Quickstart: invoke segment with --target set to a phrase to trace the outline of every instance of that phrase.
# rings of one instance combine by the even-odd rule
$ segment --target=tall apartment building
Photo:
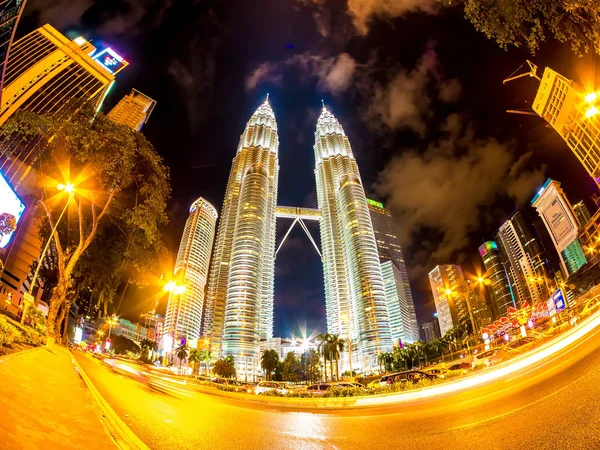
[[[533,105],[533,110],[553,127],[565,141],[593,179],[600,185],[600,93],[586,91],[584,87],[565,77],[550,68],[545,68]]]
[[[562,269],[565,277],[569,276],[574,273],[587,262],[578,237],[580,225],[566,196],[559,183],[554,180],[548,179],[532,200],[531,203],[542,219],[549,233],[560,259]]]
[[[420,337],[421,341],[426,342],[430,342],[441,337],[440,329],[439,324],[437,317],[434,317],[432,321],[421,324],[420,329]]]
[[[508,308],[517,306],[509,279],[507,270],[505,266],[496,242],[492,241],[487,241],[479,247],[479,252],[484,264],[486,271],[485,277],[491,281],[489,286],[492,305],[492,310],[495,320],[508,315]]]
[[[585,226],[591,219],[591,214],[587,206],[583,201],[580,201],[572,206],[572,209],[579,223],[580,227]]]
[[[381,263],[387,301],[393,345],[398,345],[399,342],[410,343],[419,341],[419,332],[412,293],[403,252],[399,242],[395,224],[391,212],[384,207],[382,203],[367,198],[368,207],[373,226],[379,257]]]
[[[18,110],[25,110],[41,114],[66,115],[87,102],[98,110],[114,81],[116,73],[128,63],[110,48],[97,52],[95,47],[81,36],[72,41],[48,24],[26,35],[13,44],[5,74],[3,95],[0,105],[0,126]]]
[[[440,333],[442,337],[452,328],[470,320],[468,300],[468,291],[466,283],[461,267],[457,265],[439,265],[429,272],[429,279],[439,323]]]
[[[525,302],[532,304],[546,301],[549,295],[549,291],[546,281],[538,281],[551,278],[551,271],[548,261],[534,227],[524,210],[517,210],[500,227],[495,236],[495,241],[498,245],[502,259],[507,271],[515,300],[519,307]]]
[[[0,104],[2,97],[2,93],[4,86],[4,76],[7,62],[9,58],[11,47],[21,14],[25,5],[25,0],[0,0]]]
[[[130,93],[121,99],[116,106],[111,109],[107,115],[112,121],[128,126],[136,131],[140,131],[143,126],[148,120],[157,102],[133,88]]]
[[[275,213],[279,173],[278,152],[279,142],[275,115],[267,99],[252,115],[241,136],[229,177],[213,254],[207,297],[204,329],[203,334],[209,339],[213,355],[231,355],[235,356],[238,375],[253,378],[259,370],[260,340],[273,338],[273,310],[275,243]]]
[[[181,339],[192,340],[200,338],[204,304],[204,292],[208,274],[218,212],[209,202],[200,197],[191,205],[189,216],[186,222],[177,257],[173,276],[177,283],[185,287],[184,293],[172,292],[169,295],[165,321],[165,333],[176,340]]]

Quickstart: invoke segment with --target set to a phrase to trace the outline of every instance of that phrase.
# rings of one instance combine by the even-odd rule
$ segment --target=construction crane
[[[541,78],[537,75],[537,71],[538,67],[530,61],[526,59],[526,63],[529,65],[530,71],[516,75],[514,74],[517,72],[524,66],[522,65],[518,68],[507,78],[503,80],[503,85],[510,81],[527,76],[532,77],[541,82]],[[506,110],[507,113],[526,115],[537,116],[537,113],[527,110]]]

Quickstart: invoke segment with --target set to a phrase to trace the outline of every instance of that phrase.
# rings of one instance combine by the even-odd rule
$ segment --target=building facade
[[[514,298],[519,308],[525,301],[531,305],[540,302],[545,302],[549,296],[549,291],[547,280],[552,277],[549,264],[533,225],[524,210],[517,210],[511,217],[502,224],[495,235],[495,241],[498,245],[502,259],[507,271]]]
[[[177,283],[185,287],[185,292],[170,292],[167,306],[165,322],[165,332],[174,339],[197,340],[200,336],[204,305],[204,295],[208,274],[217,218],[217,210],[208,202],[201,197],[191,204],[189,216],[186,222],[177,257],[173,276]]]
[[[553,127],[564,140],[592,178],[600,185],[600,93],[588,92],[581,86],[551,69],[545,68],[533,105],[533,110]]]
[[[18,25],[21,14],[25,5],[26,0],[0,0],[0,105],[2,98],[2,92],[4,88],[4,79],[5,71],[16,29]]]
[[[353,350],[353,368],[361,367],[365,370],[378,367],[377,356],[380,352],[391,351],[392,341],[385,290],[372,222],[358,167],[348,139],[342,126],[330,111],[323,107],[316,126],[314,151],[318,206],[321,211],[320,229],[323,260],[327,322],[327,331],[352,341]]]
[[[420,327],[420,339],[424,342],[430,342],[441,337],[439,323],[436,316],[432,321],[423,323]]]
[[[110,48],[97,53],[95,48],[91,43],[80,37],[73,40],[67,38],[50,25],[44,25],[15,42],[12,47],[5,73],[3,97],[0,106],[0,126],[19,109],[42,114],[67,116],[83,104],[89,104],[98,110],[115,79],[115,73],[127,64],[121,57],[106,60],[101,57],[108,50],[114,53]],[[114,59],[117,62],[119,69],[109,67]]]
[[[487,241],[479,247],[479,252],[484,264],[486,271],[485,275],[490,281],[489,289],[491,300],[492,312],[495,320],[508,315],[508,308],[517,306],[512,290],[507,271],[497,245],[494,241]]]
[[[382,273],[384,280],[393,343],[397,346],[399,341],[411,343],[419,340],[419,329],[415,311],[414,302],[403,252],[399,242],[398,235],[392,214],[382,203],[367,199],[368,206],[373,226],[379,257],[382,267]],[[395,267],[389,266],[388,262]]]
[[[548,179],[531,201],[532,205],[537,211],[549,233],[559,257],[564,276],[567,277],[574,273],[587,262],[582,248],[578,238],[579,223],[571,206],[558,181]]]
[[[121,99],[116,106],[111,109],[106,116],[117,123],[126,125],[136,131],[140,131],[143,126],[148,120],[157,102],[133,88],[130,93]]]
[[[275,115],[267,99],[253,114],[241,136],[236,155],[233,161],[225,196],[213,256],[207,296],[204,335],[209,339],[213,355],[234,355],[239,375],[253,376],[258,372],[260,352],[259,342],[261,338],[268,339],[273,338],[273,315],[275,236],[275,214],[279,170],[278,155],[279,142]]]
[[[470,320],[468,300],[468,290],[461,267],[457,265],[439,265],[429,272],[429,279],[437,314],[441,336],[443,337],[450,329]]]
[[[591,214],[587,206],[582,200],[577,203],[572,205],[572,209],[579,223],[580,227],[585,226],[591,219]]]

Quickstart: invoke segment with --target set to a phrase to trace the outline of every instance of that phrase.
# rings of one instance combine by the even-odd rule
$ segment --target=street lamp
[[[117,316],[113,314],[113,316],[107,320],[107,322],[109,325],[109,330],[107,338],[107,340],[109,340],[111,335],[112,327],[118,324],[118,318]]]
[[[41,254],[28,292],[24,297],[25,301],[21,319],[21,323],[24,323],[29,302],[33,304],[33,298],[32,294],[39,272],[41,266],[45,258],[47,251],[56,231],[65,212],[66,211],[71,200],[74,196],[76,192],[75,186],[70,183],[65,184],[58,184],[57,188],[61,191],[64,191],[70,194],[68,199],[58,219],[53,228]]]

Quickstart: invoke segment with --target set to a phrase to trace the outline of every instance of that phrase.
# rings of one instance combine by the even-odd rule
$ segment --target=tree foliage
[[[213,367],[213,372],[218,376],[225,378],[233,378],[236,376],[236,372],[235,367],[231,360],[226,359],[221,359],[216,361]]]
[[[140,347],[133,341],[123,336],[113,334],[111,337],[111,347],[116,354],[123,355],[127,354],[129,352],[136,354],[140,352]]]
[[[265,372],[267,380],[271,380],[273,372],[276,370],[279,362],[279,356],[277,352],[273,349],[268,349],[262,352],[261,359],[261,366]]]
[[[109,295],[116,282],[110,269],[118,265],[119,260],[129,259],[137,271],[145,271],[153,261],[154,251],[162,247],[159,228],[167,222],[165,210],[170,191],[168,172],[160,157],[143,135],[87,109],[84,109],[67,121],[26,112],[17,113],[4,127],[4,132],[18,134],[24,140],[36,140],[40,142],[39,151],[34,165],[37,190],[43,220],[47,222],[48,235],[42,237],[47,240],[66,203],[68,211],[52,239],[57,253],[57,283],[52,293],[48,318],[48,330],[55,331],[58,311],[62,306],[67,312],[74,297],[67,298],[72,284],[93,283],[107,289],[100,294]],[[70,196],[57,190],[59,183],[74,183],[77,192]],[[93,246],[97,237],[99,245]]]
[[[16,230],[16,217],[11,214],[3,211],[0,215],[0,240],[5,236],[10,234]]]
[[[495,41],[504,49],[513,46],[519,47],[524,46],[533,54],[540,46],[550,36],[563,43],[569,43],[576,54],[581,55],[593,51],[600,54],[600,3],[596,0],[438,0],[448,6],[461,5],[468,20],[472,22],[476,29]]]

